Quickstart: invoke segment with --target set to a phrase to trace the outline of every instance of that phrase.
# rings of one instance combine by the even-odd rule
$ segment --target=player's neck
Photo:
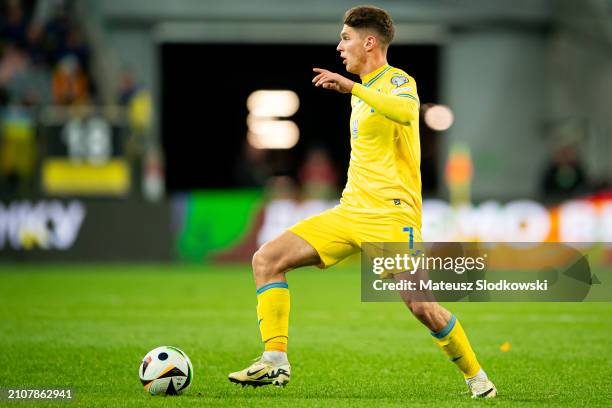
[[[385,55],[380,55],[370,59],[364,64],[363,68],[359,74],[360,78],[363,78],[369,74],[384,66],[388,64]]]

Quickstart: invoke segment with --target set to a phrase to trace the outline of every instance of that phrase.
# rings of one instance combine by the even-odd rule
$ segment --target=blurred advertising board
[[[135,200],[118,200],[85,198],[14,200],[0,202],[0,260],[84,261],[125,260],[164,260],[241,262],[250,260],[255,250],[293,224],[336,205],[338,201],[312,200],[269,199],[261,190],[220,190],[216,191],[196,191],[173,196],[169,203],[150,204]],[[473,206],[454,207],[442,200],[424,200],[423,235],[427,242],[600,242],[612,247],[612,197],[589,197],[565,202],[553,207],[547,207],[535,201],[519,200],[504,203],[489,201]]]
[[[547,207],[535,201],[529,200],[515,200],[503,204],[496,201],[487,201],[475,206],[452,207],[447,202],[440,200],[425,200],[423,215],[423,234],[425,241],[432,242],[457,241],[504,242],[607,242],[612,243],[612,197],[602,196],[593,196],[563,202],[555,206]]]
[[[170,229],[170,210],[167,204],[149,204],[136,201],[124,201],[97,199],[45,199],[0,201],[0,260],[9,261],[165,261],[173,259],[172,240]]]
[[[564,202],[550,208],[534,200],[517,200],[508,202],[488,201],[476,205],[453,207],[446,201],[434,199],[423,200],[423,235],[426,242],[592,242],[601,242],[612,247],[612,197],[594,196]],[[172,198],[173,221],[179,259],[194,261],[206,260],[221,261],[249,261],[255,250],[264,243],[280,234],[288,227],[303,219],[337,205],[338,201],[314,200],[299,201],[287,199],[269,199],[259,190],[231,190],[194,192]]]
[[[260,190],[207,190],[174,195],[171,199],[172,222],[178,259],[186,261],[196,261],[209,260],[224,254],[223,259],[229,261],[239,261],[248,260],[257,247],[255,234],[261,227],[262,216],[263,194]]]

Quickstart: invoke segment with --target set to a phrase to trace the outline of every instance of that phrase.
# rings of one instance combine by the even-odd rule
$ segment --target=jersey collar
[[[391,68],[388,64],[384,64],[384,65],[377,69],[361,77],[362,81],[362,84],[366,87],[368,87],[378,80],[381,76]]]

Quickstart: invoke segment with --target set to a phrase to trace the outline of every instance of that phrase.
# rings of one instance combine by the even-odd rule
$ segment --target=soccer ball
[[[169,346],[163,346],[154,349],[145,355],[139,369],[139,376],[145,390],[154,395],[176,395],[182,392],[190,386],[193,378],[193,368],[189,358],[183,351],[175,347]]]

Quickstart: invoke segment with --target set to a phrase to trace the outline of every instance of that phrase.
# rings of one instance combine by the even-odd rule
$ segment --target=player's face
[[[347,71],[355,74],[359,74],[363,65],[364,65],[366,58],[365,38],[360,32],[351,27],[344,25],[340,35],[340,41],[337,47],[337,51],[339,52]]]

